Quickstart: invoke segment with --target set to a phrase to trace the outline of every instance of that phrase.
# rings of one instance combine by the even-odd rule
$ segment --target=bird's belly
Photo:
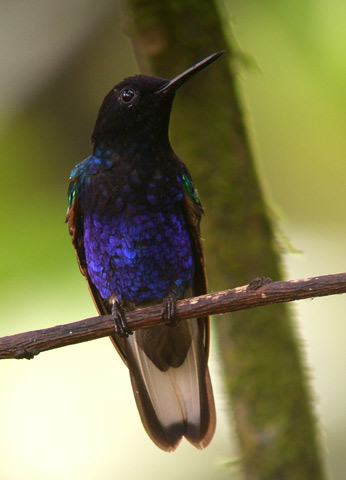
[[[184,289],[192,284],[194,270],[191,241],[183,216],[181,212],[159,212],[155,211],[144,214],[138,214],[130,217],[120,216],[113,216],[109,218],[95,212],[85,217],[84,227],[84,243],[88,273],[92,281],[98,290],[102,298],[106,299],[115,294],[121,300],[141,304],[165,297],[172,290],[183,293]]]

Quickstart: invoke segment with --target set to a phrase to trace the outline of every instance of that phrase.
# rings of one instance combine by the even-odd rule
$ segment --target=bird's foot
[[[177,297],[175,293],[171,292],[165,298],[163,302],[163,307],[161,319],[162,322],[166,323],[171,326],[175,326],[177,325],[176,316],[176,305]]]
[[[269,277],[258,277],[256,278],[250,282],[247,288],[250,290],[257,290],[263,286],[273,282],[273,280]]]
[[[129,327],[126,320],[124,311],[117,297],[111,299],[112,306],[111,313],[113,318],[115,331],[118,336],[127,338],[130,335],[134,333]]]

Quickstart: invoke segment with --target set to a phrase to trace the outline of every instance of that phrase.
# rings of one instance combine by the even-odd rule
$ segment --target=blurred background
[[[91,153],[89,139],[100,103],[110,88],[124,77],[139,72],[127,32],[127,16],[120,2],[101,0],[0,2],[0,140],[1,195],[0,336],[71,322],[96,315],[84,280],[80,274],[64,221],[69,173],[74,165]],[[339,272],[345,270],[346,96],[345,28],[346,4],[341,0],[262,2],[232,0],[218,5],[224,16],[224,29],[238,45],[237,67],[240,92],[261,180],[278,232],[287,279]],[[121,474],[125,479],[146,478],[230,478],[238,478],[238,469],[226,465],[237,457],[237,445],[229,426],[215,347],[211,354],[211,367],[218,413],[218,425],[215,440],[202,454],[184,442],[173,455],[164,454],[154,446],[144,432],[135,405],[127,371],[107,338],[97,341],[45,353],[30,361],[1,361],[0,366],[0,478],[4,480],[31,479],[112,479]],[[344,479],[346,436],[345,320],[346,296],[302,301],[293,305],[314,393],[320,428],[331,478]]]

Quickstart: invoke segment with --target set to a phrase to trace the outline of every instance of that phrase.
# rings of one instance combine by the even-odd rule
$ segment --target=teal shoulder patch
[[[69,209],[73,204],[76,196],[76,184],[73,180],[72,182],[70,182],[68,190],[68,205]]]
[[[195,190],[193,182],[191,177],[188,172],[184,172],[182,175],[182,179],[184,184],[186,187],[188,193],[192,198],[197,205],[200,205],[200,201],[196,190]]]

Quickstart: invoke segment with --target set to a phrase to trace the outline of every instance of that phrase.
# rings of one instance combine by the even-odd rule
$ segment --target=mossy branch
[[[249,285],[182,300],[177,303],[177,322],[194,317],[201,317],[207,315],[214,315],[263,306],[276,303],[288,302],[303,299],[337,294],[346,293],[346,273],[335,274],[280,282],[273,282],[268,277],[254,279]],[[68,324],[45,329],[27,332],[0,338],[0,359],[21,358],[30,359],[41,352],[65,346],[79,343],[107,336],[114,334],[114,322],[111,315],[103,315]],[[149,327],[161,324],[162,307],[158,305],[139,309],[126,313],[126,319],[132,330]]]

